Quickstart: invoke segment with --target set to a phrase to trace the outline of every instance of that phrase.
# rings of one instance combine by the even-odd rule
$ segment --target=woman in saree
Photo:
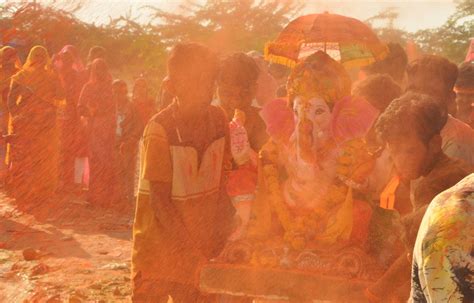
[[[60,133],[61,159],[60,175],[63,186],[63,189],[70,189],[74,184],[74,175],[75,159],[86,157],[87,149],[85,148],[86,144],[86,140],[84,132],[81,128],[79,117],[77,113],[77,108],[79,96],[85,83],[85,71],[84,66],[77,50],[73,45],[65,45],[61,51],[54,56],[53,62],[59,76],[63,88],[65,92],[66,102],[65,108],[58,117],[58,121]]]
[[[11,78],[20,70],[21,66],[20,60],[19,60],[16,49],[9,46],[5,46],[0,49],[0,133],[3,135],[7,134],[8,130],[8,120],[9,116],[7,104],[7,100],[10,88]],[[1,160],[0,164],[0,168],[2,176],[2,180],[5,173],[5,168],[6,168],[4,160],[6,153],[6,146],[3,141],[1,144],[0,156]]]
[[[16,74],[21,68],[21,64],[19,59],[15,48],[9,46],[5,46],[0,49],[0,97],[1,123],[1,130],[5,133],[7,129],[8,116],[7,103],[7,99],[9,91],[12,76]]]
[[[110,74],[107,65],[103,59],[97,59],[92,62],[91,69],[90,78],[83,88],[79,99],[78,112],[84,124],[87,125],[88,133],[89,163],[90,170],[89,193],[88,201],[94,204],[107,207],[112,205],[115,201],[114,196],[115,191],[114,188],[115,181],[114,174],[115,165],[114,156],[115,138],[116,122],[116,105],[113,96],[112,76]]]
[[[11,86],[8,101],[8,106],[11,117],[9,128],[9,133],[14,138],[9,147],[7,161],[9,168],[9,183],[13,196],[19,200],[26,202],[41,202],[53,196],[57,188],[58,174],[58,134],[56,122],[58,109],[64,104],[64,95],[58,78],[51,66],[50,58],[46,49],[41,46],[35,46],[31,50],[25,63],[20,71],[12,77]]]

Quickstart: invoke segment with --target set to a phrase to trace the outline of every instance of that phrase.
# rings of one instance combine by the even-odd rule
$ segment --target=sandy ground
[[[0,192],[0,302],[75,302],[130,302],[130,267],[131,245],[132,206],[120,211],[105,210],[95,207],[72,195],[54,200],[25,210]]]

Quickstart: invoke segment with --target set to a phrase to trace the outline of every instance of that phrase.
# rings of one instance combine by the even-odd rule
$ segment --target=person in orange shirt
[[[140,179],[133,231],[132,276],[132,302],[167,302],[170,295],[175,303],[210,302],[211,297],[200,293],[197,286],[200,267],[220,252],[232,230],[234,210],[225,190],[225,171],[230,168],[230,146],[227,120],[222,109],[211,105],[218,68],[218,57],[207,48],[198,43],[177,44],[172,50],[168,63],[168,78],[166,90],[174,96],[174,102],[150,120],[145,129],[141,147]]]

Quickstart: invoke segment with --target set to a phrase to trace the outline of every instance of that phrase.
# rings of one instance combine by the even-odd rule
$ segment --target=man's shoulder
[[[461,137],[464,139],[469,139],[473,141],[474,141],[474,131],[469,125],[462,121],[450,115],[449,115],[445,126],[442,131],[442,135],[444,134],[452,136],[456,136]]]

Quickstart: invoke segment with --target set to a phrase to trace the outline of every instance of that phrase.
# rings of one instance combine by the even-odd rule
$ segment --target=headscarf
[[[107,84],[111,85],[112,83],[112,77],[109,71],[107,64],[104,59],[98,58],[93,61],[91,67],[91,71],[88,83],[95,84]]]
[[[72,45],[65,45],[61,50],[61,51],[56,54],[53,59],[54,65],[57,70],[60,71],[62,70],[63,66],[62,56],[67,52],[71,54],[73,58],[73,62],[72,67],[76,72],[82,72],[84,69],[84,65],[81,59],[78,51],[76,47]]]
[[[22,68],[21,67],[21,63],[17,53],[16,49],[10,46],[5,46],[1,48],[0,49],[0,66],[3,66],[4,61],[5,62],[14,62],[15,67],[18,69]]]
[[[343,98],[350,95],[351,87],[351,81],[348,74],[342,65],[334,60],[324,52],[319,51],[308,57],[303,61],[297,64],[293,70],[288,80],[288,93],[291,104],[296,96],[300,96],[308,100],[315,97],[319,97],[325,100],[330,107]]]
[[[79,101],[79,110],[81,115],[104,116],[108,116],[113,123],[116,108],[113,96],[112,81],[112,77],[109,72],[107,65],[103,59],[95,59],[91,65],[91,70],[89,80],[83,88]]]
[[[51,70],[51,60],[49,55],[48,52],[45,47],[37,45],[38,46],[35,46],[31,49],[24,65],[23,64],[23,69],[26,70],[36,69],[40,67],[46,70]]]
[[[87,59],[88,64],[90,64],[96,59],[100,59],[98,58],[104,59],[105,55],[105,48],[104,48],[100,46],[94,46],[90,48],[89,53]]]

